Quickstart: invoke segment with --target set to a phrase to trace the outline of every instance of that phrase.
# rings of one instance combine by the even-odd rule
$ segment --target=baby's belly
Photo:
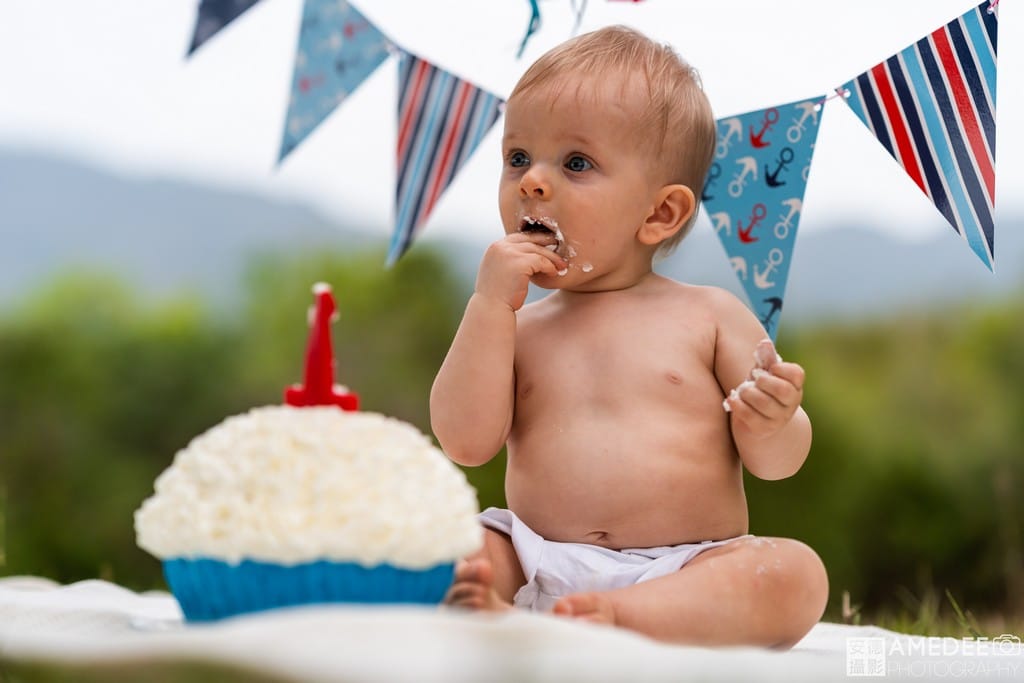
[[[588,432],[530,430],[531,437],[510,439],[506,492],[509,506],[529,527],[548,540],[588,543],[613,548],[650,547],[728,538],[748,532],[747,510],[738,458],[730,448],[701,448],[700,443],[722,443],[722,439],[694,438],[696,434],[680,435],[673,430],[639,432],[607,425],[594,430],[593,424]],[[628,443],[618,435],[634,434]]]

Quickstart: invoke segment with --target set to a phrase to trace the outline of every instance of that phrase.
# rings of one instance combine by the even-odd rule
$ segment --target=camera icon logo
[[[1021,646],[1021,638],[1013,634],[1005,633],[993,638],[991,642],[995,645],[996,653],[1006,655],[1019,653]]]

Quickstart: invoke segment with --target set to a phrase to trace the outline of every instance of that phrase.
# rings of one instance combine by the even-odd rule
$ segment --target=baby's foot
[[[612,625],[616,623],[614,607],[607,595],[600,593],[578,593],[562,597],[554,606],[553,611],[555,615],[576,618],[591,622]]]
[[[477,558],[472,560],[461,560],[456,564],[454,580],[445,597],[444,604],[463,608],[488,611],[503,611],[511,609],[511,604],[501,599],[493,588],[494,576],[493,568],[490,561],[484,558]]]

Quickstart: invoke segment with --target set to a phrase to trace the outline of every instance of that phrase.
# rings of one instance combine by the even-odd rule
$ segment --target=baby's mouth
[[[568,260],[576,255],[575,249],[567,245],[565,238],[554,219],[547,217],[540,217],[524,216],[520,224],[519,230],[523,233],[534,233],[550,235],[556,240],[555,244],[546,245],[546,248],[558,254],[564,259]],[[561,276],[568,272],[568,267],[557,273]]]
[[[523,233],[535,233],[552,235],[556,239],[556,244],[547,247],[565,256],[562,252],[566,242],[564,236],[559,228],[557,221],[549,217],[542,217],[524,216],[521,221],[519,230]]]
[[[550,219],[543,219],[531,217],[524,217],[520,225],[520,232],[527,233],[541,233],[553,235],[557,239],[561,240],[561,236],[556,223]]]

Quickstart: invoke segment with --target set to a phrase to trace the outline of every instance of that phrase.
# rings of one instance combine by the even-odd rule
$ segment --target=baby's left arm
[[[763,329],[742,303],[737,300],[742,312],[730,306],[722,318],[716,348],[716,374],[723,389],[734,387],[723,402],[723,408],[730,413],[731,430],[735,444],[745,467],[761,479],[781,479],[792,475],[801,467],[809,451],[811,439],[811,424],[801,405],[805,373],[800,365],[783,361],[777,354],[770,340],[757,338],[764,335]]]

